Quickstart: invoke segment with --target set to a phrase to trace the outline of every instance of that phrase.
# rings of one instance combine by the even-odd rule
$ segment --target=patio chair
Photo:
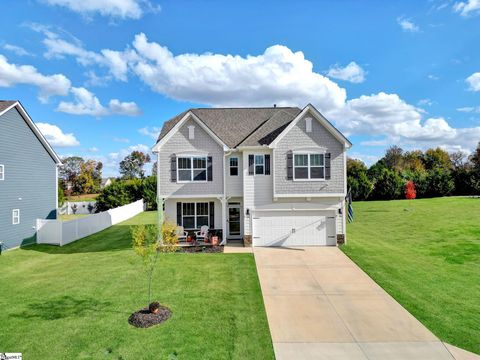
[[[186,240],[187,236],[188,236],[188,232],[185,231],[183,226],[178,226],[176,229],[176,234],[178,238],[179,241]]]
[[[202,225],[199,232],[198,230],[195,234],[196,234],[196,238],[197,240],[201,240],[205,241],[207,238],[209,230],[209,227],[206,225]]]

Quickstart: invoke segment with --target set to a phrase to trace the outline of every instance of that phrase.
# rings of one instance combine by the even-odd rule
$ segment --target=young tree
[[[77,194],[82,194],[82,189],[80,184],[78,181],[81,172],[81,168],[85,161],[82,157],[75,156],[62,159],[62,165],[59,169],[59,178],[61,179],[63,188],[66,189],[70,185],[72,193]]]
[[[416,198],[416,194],[415,185],[413,181],[408,181],[406,184],[405,189],[405,193],[406,199],[412,199],[412,200]]]
[[[78,177],[78,182],[83,194],[89,194],[98,192],[100,189],[102,174],[103,163],[92,160],[86,160],[80,167],[80,174]]]
[[[120,173],[124,179],[143,178],[145,174],[144,169],[145,164],[150,162],[150,156],[140,151],[134,151],[125,157],[120,163]]]

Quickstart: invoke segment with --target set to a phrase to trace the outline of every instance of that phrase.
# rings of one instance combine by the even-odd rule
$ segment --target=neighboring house
[[[112,179],[110,178],[102,178],[101,183],[101,189],[102,189],[111,185],[112,183]]]
[[[223,230],[224,243],[231,239],[243,239],[245,245],[262,246],[333,245],[344,240],[345,229],[346,151],[352,144],[310,104],[303,109],[288,107],[256,108],[214,108],[190,109],[165,122],[153,152],[157,153],[158,200],[164,200],[166,218],[176,222],[187,230],[198,229],[203,225]]]
[[[55,219],[57,206],[57,189],[58,179],[57,166],[61,165],[60,159],[40,132],[19,101],[0,101],[0,239],[4,244],[4,248],[12,248],[35,241],[36,219]]]

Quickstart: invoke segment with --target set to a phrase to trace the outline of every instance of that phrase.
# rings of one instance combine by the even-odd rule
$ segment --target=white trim
[[[181,208],[182,226],[183,226],[185,230],[196,230],[201,228],[201,225],[199,228],[197,222],[197,217],[199,216],[204,217],[206,216],[208,220],[206,225],[210,228],[210,205],[209,201],[192,201],[194,202],[189,201],[191,202],[181,202]],[[183,211],[184,209],[184,204],[194,204],[194,215],[188,215],[184,215]],[[207,215],[197,215],[197,204],[207,204]],[[184,223],[184,216],[189,217],[194,217],[194,228],[185,228]]]
[[[317,198],[340,197],[344,197],[347,195],[343,193],[331,193],[311,194],[303,193],[301,194],[274,194],[274,197],[279,198],[308,198],[306,197]]]
[[[231,239],[240,239],[242,238],[243,228],[243,220],[242,222],[243,216],[242,217],[243,208],[241,202],[237,202],[239,203],[231,204],[227,204],[227,210],[226,216],[228,219],[228,224],[225,226],[227,227],[226,231],[228,232],[227,237]],[[231,208],[238,208],[240,217],[239,222],[239,233],[237,234],[230,234],[230,230],[229,225],[230,227],[229,210]]]
[[[16,107],[20,114],[25,119],[27,124],[37,137],[44,146],[49,154],[57,165],[62,165],[61,160],[45,138],[23,107],[20,102],[16,101],[16,102],[1,112],[0,111],[0,116],[1,116],[11,109]]]
[[[5,166],[2,164],[0,164],[0,170],[1,168],[0,175],[0,181],[4,181],[5,179]]]
[[[259,175],[265,175],[265,163],[266,165],[265,156],[267,154],[253,154],[254,156],[254,176]],[[257,165],[256,160],[258,155],[259,159],[260,157],[263,159],[263,163],[262,164],[258,164],[258,166],[262,166],[263,170],[262,173],[258,173],[257,175],[257,168],[256,170]]]
[[[211,198],[218,199],[223,197],[223,194],[210,194],[200,195],[174,195],[164,194],[160,194],[160,197],[167,199],[204,199]]]
[[[56,188],[55,195],[55,209],[56,215],[55,217],[57,220],[58,216],[58,188],[59,184],[58,179],[58,166],[56,166],[56,170],[55,179],[56,183],[55,190]],[[62,190],[63,192],[63,189]]]
[[[190,117],[202,127],[202,129],[206,131],[220,146],[222,146],[224,151],[228,151],[229,147],[214,133],[193,113],[190,110],[165,136],[152,147],[152,152],[159,152],[161,147],[170,140],[171,137],[180,130],[180,129],[184,124]]]
[[[177,171],[177,183],[204,183],[208,182],[208,156],[188,155],[182,155],[180,156],[176,156],[176,160],[177,164],[176,163]],[[191,180],[180,180],[179,177],[179,171],[182,170],[189,170],[187,169],[179,169],[179,159],[181,158],[189,158],[191,163],[190,173],[191,175]],[[203,170],[203,168],[194,168],[193,164],[193,160],[194,158],[198,158],[205,159],[205,180],[194,180],[194,170]]]
[[[20,224],[20,209],[13,209],[12,212],[12,225],[16,225]]]
[[[310,110],[312,114],[333,136],[347,148],[350,148],[352,145],[350,141],[337,129],[311,104],[308,104],[300,113],[277,137],[274,141],[270,143],[269,147],[272,148],[276,147],[279,142]]]
[[[292,208],[274,209],[264,208],[254,209],[250,211],[257,212],[282,212],[303,211],[322,211],[333,212],[338,211],[338,207],[330,207],[326,208],[325,207],[321,208]]]

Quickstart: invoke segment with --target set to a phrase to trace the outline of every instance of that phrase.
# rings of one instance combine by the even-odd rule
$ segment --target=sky
[[[53,0],[2,0],[3,15],[0,24],[0,99],[18,99],[61,157],[76,155],[104,162],[104,176],[118,176],[118,163],[132,150],[150,151],[164,121],[191,107],[268,106],[304,106],[311,103],[354,143],[348,156],[361,159],[369,165],[381,157],[387,147],[396,144],[407,150],[440,146],[449,151],[471,152],[480,140],[480,0],[370,1],[273,1]]]

